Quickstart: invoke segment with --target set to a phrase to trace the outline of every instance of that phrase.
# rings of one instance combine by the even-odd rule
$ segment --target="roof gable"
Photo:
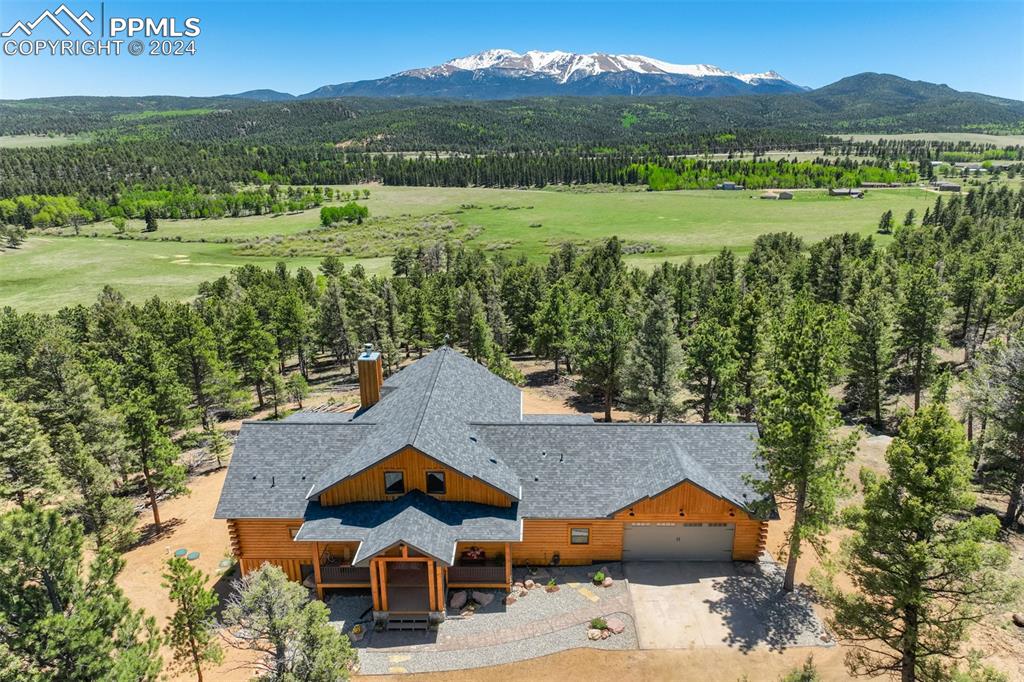
[[[519,421],[521,396],[518,390],[476,363],[447,347],[442,347],[385,382],[385,386],[390,388],[378,403],[356,417],[352,423],[374,423],[367,435],[347,456],[335,460],[316,477],[307,497],[312,499],[334,485],[397,453],[405,447],[412,447],[471,478],[477,478],[513,497],[519,499],[521,488],[517,474],[478,440],[468,422],[479,420]]]

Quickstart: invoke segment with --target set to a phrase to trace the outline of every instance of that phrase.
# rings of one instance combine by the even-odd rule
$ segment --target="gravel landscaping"
[[[449,609],[446,620],[436,630],[411,632],[374,632],[367,609],[371,606],[370,595],[334,596],[329,603],[331,621],[348,634],[355,623],[363,623],[366,631],[361,641],[352,643],[359,653],[361,672],[368,674],[394,672],[422,672],[461,669],[518,661],[579,647],[607,649],[633,649],[637,647],[637,637],[629,594],[620,563],[610,563],[606,565],[513,570],[513,579],[517,584],[532,580],[534,588],[513,588],[514,603],[505,604],[505,590],[479,590],[491,597],[489,603],[473,608]],[[599,639],[587,639],[590,622],[595,616],[621,621],[622,632]],[[594,586],[591,577],[598,569],[614,579],[609,587]],[[546,585],[552,577],[558,586],[557,591],[547,592]],[[449,600],[461,590],[448,590]],[[473,590],[466,590],[471,599]]]
[[[590,641],[586,638],[587,623],[581,624],[543,635],[511,642],[455,651],[424,649],[395,651],[386,648],[358,647],[361,674],[370,674],[432,672],[473,668],[514,662],[543,656],[570,649],[584,647],[608,650],[621,650],[636,649],[637,643],[632,617],[624,613],[608,614],[621,619],[626,625],[626,631],[603,640]]]

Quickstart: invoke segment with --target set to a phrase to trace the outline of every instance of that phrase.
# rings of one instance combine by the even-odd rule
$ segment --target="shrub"
[[[606,576],[602,571],[599,571],[594,574],[593,579],[595,583],[603,582]]]
[[[604,630],[608,628],[607,623],[605,619],[600,617],[595,617],[590,622],[590,629]]]

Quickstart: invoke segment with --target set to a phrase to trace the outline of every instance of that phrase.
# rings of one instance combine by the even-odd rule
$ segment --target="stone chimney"
[[[369,343],[364,344],[363,353],[357,358],[358,373],[360,392],[361,409],[366,409],[377,403],[380,399],[383,380],[382,361],[380,353],[373,350],[373,345]]]

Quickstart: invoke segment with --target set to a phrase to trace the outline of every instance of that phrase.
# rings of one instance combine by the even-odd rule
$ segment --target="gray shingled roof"
[[[469,421],[519,421],[522,396],[518,389],[497,377],[485,368],[447,347],[442,347],[384,382],[390,389],[379,402],[357,416],[352,423],[372,422],[374,426],[360,443],[345,456],[337,458],[317,475],[307,496],[312,498],[339,482],[364,470],[409,445],[469,477],[479,479],[515,498],[520,496],[520,483],[515,472],[499,458],[478,442],[468,427]]]
[[[552,424],[519,423],[515,424],[473,424],[472,428],[496,455],[517,470],[523,483],[523,495],[518,512],[525,518],[597,518],[611,515],[646,497],[652,497],[686,479],[714,494],[748,510],[759,497],[744,478],[762,476],[754,460],[757,432],[753,424],[638,424],[634,423]]]
[[[366,436],[370,426],[351,423],[337,424],[314,424],[284,420],[279,422],[244,422],[235,445],[214,518],[301,518],[307,506],[306,496],[316,475],[352,448]]]
[[[419,491],[413,491],[389,503],[364,502],[328,507],[311,502],[302,526],[295,537],[296,541],[357,541],[361,543],[353,559],[353,565],[361,565],[379,553],[401,542],[448,565],[454,563],[456,542],[513,542],[521,540],[521,523],[515,507],[505,508],[467,502],[442,502]]]

